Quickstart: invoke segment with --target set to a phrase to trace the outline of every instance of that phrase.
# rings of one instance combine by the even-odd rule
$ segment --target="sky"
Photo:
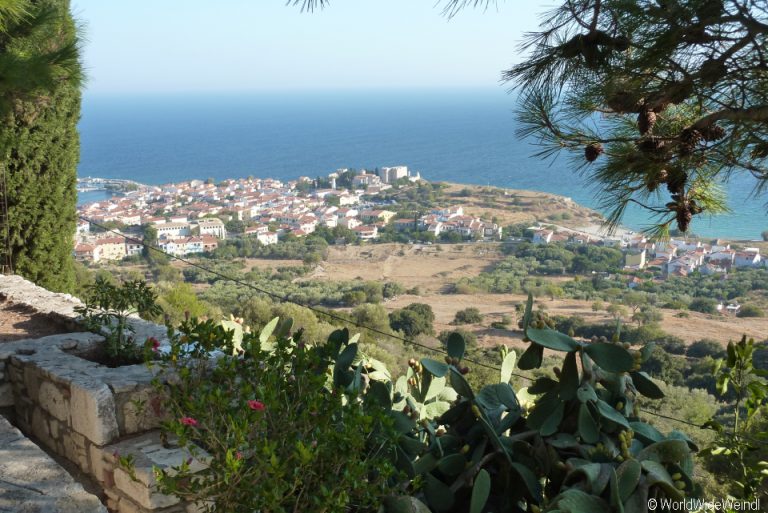
[[[524,32],[537,29],[539,13],[545,10],[537,1],[502,0],[488,10],[468,8],[449,20],[441,11],[440,0],[331,0],[330,7],[306,14],[280,0],[72,0],[73,11],[84,27],[84,62],[88,76],[88,93],[154,93],[319,90],[500,88],[500,72],[521,59],[517,48]]]

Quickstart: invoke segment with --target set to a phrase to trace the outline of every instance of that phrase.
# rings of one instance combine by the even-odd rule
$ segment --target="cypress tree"
[[[4,172],[8,210],[0,243],[6,246],[4,234],[8,234],[8,246],[1,249],[10,252],[12,266],[15,272],[51,290],[70,291],[74,286],[74,273],[72,253],[76,223],[76,168],[79,158],[79,140],[77,124],[79,118],[81,70],[78,59],[77,29],[69,9],[69,0],[11,0],[0,7],[0,159],[0,171]]]

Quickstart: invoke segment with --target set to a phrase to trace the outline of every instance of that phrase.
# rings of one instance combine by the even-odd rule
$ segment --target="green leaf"
[[[517,358],[517,355],[515,351],[510,351],[506,356],[502,362],[501,368],[500,383],[508,383],[512,376],[515,366]]]
[[[451,385],[456,391],[460,395],[465,398],[472,399],[475,397],[471,387],[462,374],[458,370],[451,366],[449,376]]]
[[[611,513],[611,508],[606,502],[599,497],[589,494],[577,489],[568,489],[556,497],[553,501],[561,511],[573,513]]]
[[[540,367],[543,359],[543,353],[544,347],[538,344],[531,343],[522,355],[517,366],[523,370],[530,370]]]
[[[485,469],[481,469],[478,473],[475,479],[470,502],[470,513],[481,513],[486,503],[490,493],[491,481],[490,476]]]
[[[597,408],[600,415],[604,418],[621,425],[629,429],[629,424],[626,418],[619,412],[614,408],[604,401],[600,399],[596,403]]]
[[[449,367],[447,364],[432,359],[426,358],[422,358],[420,361],[424,368],[434,376],[437,377],[441,377],[445,376],[448,371]]]
[[[275,333],[276,337],[282,339],[287,338],[290,331],[293,325],[293,318],[288,317],[279,323],[279,324]]]
[[[390,390],[386,383],[379,381],[371,381],[365,395],[365,400],[369,402],[380,406],[387,410],[391,409],[392,405]]]
[[[385,513],[431,513],[428,507],[416,498],[408,496],[399,496],[395,497],[386,497],[383,502],[385,510]]]
[[[626,501],[635,490],[640,479],[642,469],[640,463],[634,459],[628,459],[621,464],[616,470],[619,495],[622,503]]]
[[[641,358],[641,362],[646,362],[651,357],[656,344],[655,342],[647,342],[640,350]]]
[[[519,411],[520,407],[514,391],[510,385],[505,383],[489,385],[482,388],[475,400],[478,404],[488,412],[496,413],[500,415],[504,410],[515,411]]]
[[[549,436],[557,432],[564,415],[565,404],[561,401],[555,409],[545,421],[540,429],[540,434],[543,436]]]
[[[350,344],[345,348],[337,358],[335,366],[340,369],[348,369],[354,360],[357,353],[358,348],[357,344]]]
[[[646,481],[648,486],[651,487],[657,485],[661,486],[665,491],[667,495],[679,500],[683,498],[684,494],[676,488],[670,475],[666,468],[660,463],[650,460],[641,460],[642,469],[646,471]]]
[[[394,420],[394,426],[397,433],[402,434],[410,433],[416,426],[416,422],[403,412],[393,410],[388,413]]]
[[[583,403],[590,402],[597,402],[597,396],[595,391],[593,387],[588,383],[584,383],[577,389],[576,394],[579,401]]]
[[[448,486],[428,472],[425,479],[424,492],[430,507],[437,511],[449,511],[453,506],[455,501],[454,494]]]
[[[438,462],[437,458],[431,453],[428,452],[423,455],[417,459],[414,463],[414,470],[417,475],[425,474],[432,471],[437,466]]]
[[[616,513],[624,513],[624,505],[621,499],[621,493],[619,493],[619,479],[616,473],[616,469],[611,468],[611,478],[610,482],[611,498],[611,505]]]
[[[630,352],[618,345],[609,343],[596,343],[586,345],[584,350],[596,364],[604,370],[617,373],[626,372],[630,370],[634,365],[634,360]]]
[[[559,449],[572,448],[579,446],[579,442],[575,436],[569,433],[564,433],[560,432],[551,437],[547,439],[547,443],[552,446]]]
[[[530,328],[527,332],[528,338],[534,342],[551,350],[572,352],[579,348],[579,344],[575,340],[568,336],[555,330],[549,329],[544,329]]]
[[[647,445],[664,440],[664,436],[654,427],[644,422],[639,422],[635,421],[630,423],[630,428],[635,432],[635,437],[645,445]]]
[[[440,472],[448,476],[455,476],[460,474],[465,470],[467,461],[466,457],[462,454],[458,453],[453,453],[442,458],[438,463],[438,468]]]
[[[426,402],[438,396],[442,393],[446,386],[446,381],[447,381],[445,377],[434,377],[431,381],[425,395],[424,400]]]
[[[690,454],[690,450],[685,440],[662,440],[651,445],[642,450],[637,456],[637,460],[650,460],[662,463],[677,463],[685,460]]]
[[[518,474],[525,486],[528,493],[528,497],[534,499],[534,501],[538,501],[540,497],[541,493],[540,485],[534,473],[526,466],[516,462],[512,462],[511,467],[514,472]]]
[[[654,381],[644,372],[631,372],[630,375],[632,378],[633,383],[638,392],[647,397],[653,399],[660,399],[664,397],[664,393]]]
[[[544,376],[535,380],[533,384],[530,386],[528,388],[529,393],[538,395],[539,394],[546,393],[553,390],[558,388],[559,383],[555,380],[546,376]]]
[[[451,404],[447,402],[443,401],[436,401],[425,404],[421,411],[421,418],[432,419],[442,416],[445,413],[451,408]]]
[[[265,344],[268,340],[272,334],[276,327],[279,321],[278,317],[273,318],[261,331],[259,335],[259,340],[261,344]]]
[[[584,441],[589,444],[593,444],[598,442],[600,438],[599,427],[596,420],[592,415],[591,411],[589,410],[588,403],[582,403],[579,410],[578,423],[579,434]]]
[[[448,355],[453,358],[462,359],[464,355],[466,346],[464,338],[461,334],[457,332],[453,332],[449,337],[446,343],[446,348]]]
[[[573,399],[576,395],[579,384],[579,374],[576,361],[576,352],[571,352],[566,355],[560,377],[560,387],[559,391],[561,399],[567,401]]]
[[[536,430],[542,430],[544,425],[550,417],[562,404],[556,389],[555,389],[547,393],[537,400],[534,407],[531,411],[527,418],[527,423],[530,428]]]

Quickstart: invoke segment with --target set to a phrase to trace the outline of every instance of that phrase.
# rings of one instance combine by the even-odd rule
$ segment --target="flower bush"
[[[171,348],[149,364],[159,371],[155,385],[162,389],[165,399],[164,409],[169,419],[163,426],[166,439],[188,450],[208,467],[197,473],[189,460],[173,470],[158,471],[158,484],[162,492],[205,504],[211,512],[294,512],[376,511],[382,496],[389,493],[388,480],[395,472],[391,461],[394,444],[389,421],[383,409],[372,408],[333,389],[331,384],[332,355],[327,348],[304,343],[301,331],[290,334],[291,320],[278,324],[276,319],[259,334],[249,333],[234,322],[217,323],[192,319],[182,323],[178,330],[170,331]]]

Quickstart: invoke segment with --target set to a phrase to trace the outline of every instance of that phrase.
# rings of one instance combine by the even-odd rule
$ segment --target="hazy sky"
[[[498,6],[487,11],[467,9],[449,21],[434,0],[331,0],[331,7],[312,13],[301,13],[297,7],[287,7],[284,0],[73,0],[73,12],[85,24],[85,63],[89,77],[87,89],[91,92],[166,92],[361,89],[498,87],[500,71],[518,60],[517,45],[524,31],[535,30],[542,1],[500,0]]]

